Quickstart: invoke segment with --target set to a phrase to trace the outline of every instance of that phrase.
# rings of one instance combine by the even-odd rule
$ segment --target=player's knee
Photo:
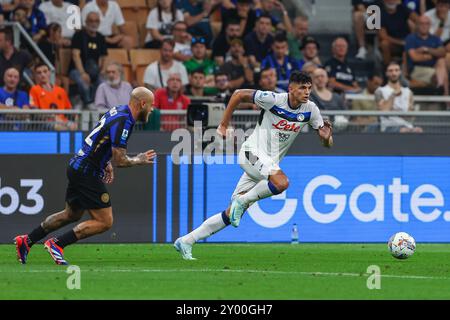
[[[282,192],[288,189],[289,185],[289,181],[287,177],[284,178],[280,180],[282,181],[280,181],[278,189]]]
[[[276,194],[282,193],[283,192],[288,189],[289,185],[289,181],[287,177],[283,176],[285,177],[281,177],[272,181],[271,182],[277,191]]]
[[[113,224],[113,217],[111,216],[107,217],[105,217],[105,218],[101,220],[101,232],[105,232],[111,229]]]
[[[113,218],[111,217],[107,219],[104,223],[104,228],[105,230],[103,231],[106,231],[112,228],[113,222]]]

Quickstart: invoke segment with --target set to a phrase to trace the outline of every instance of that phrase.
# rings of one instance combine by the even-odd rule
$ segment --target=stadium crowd
[[[160,109],[185,110],[193,100],[208,99],[227,102],[233,91],[239,88],[253,88],[285,93],[290,74],[293,70],[300,69],[311,74],[313,81],[312,100],[323,110],[388,110],[405,111],[414,110],[413,94],[428,94],[449,95],[448,75],[450,66],[450,0],[352,0],[353,35],[335,35],[330,52],[321,52],[321,44],[317,37],[309,33],[309,18],[304,14],[289,14],[282,1],[270,0],[73,0],[0,0],[0,108],[79,109],[104,111],[119,104],[126,104],[133,86],[144,85],[155,91],[155,108]],[[56,69],[56,78],[53,84],[50,80],[50,68],[43,63],[30,44],[22,36],[19,48],[14,47],[13,30],[2,24],[8,21],[20,23],[48,60]],[[381,9],[381,29],[374,34],[366,28],[367,8],[376,3]],[[397,132],[422,132],[403,121],[390,121],[381,126],[382,131]],[[357,78],[354,65],[348,61],[369,61],[375,60],[363,81]],[[77,124],[60,115],[55,130],[75,130]],[[376,95],[371,101],[346,101],[345,94]],[[378,120],[368,117],[355,117],[349,120],[370,127]],[[145,126],[151,129],[171,130],[152,119],[154,125]],[[34,81],[34,86],[25,81],[24,74],[29,74]],[[253,104],[247,104],[242,109],[257,109]],[[350,55],[352,45],[356,47],[355,54]]]

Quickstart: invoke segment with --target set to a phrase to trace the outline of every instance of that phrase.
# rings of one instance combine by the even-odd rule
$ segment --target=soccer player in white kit
[[[199,227],[186,235],[177,239],[174,244],[175,249],[180,252],[183,258],[187,260],[196,260],[192,256],[192,247],[194,243],[206,238],[230,225],[238,228],[242,214],[256,201],[284,192],[289,186],[288,178],[280,168],[278,164],[284,156],[303,127],[309,124],[318,134],[324,147],[331,147],[333,143],[331,122],[323,120],[319,110],[315,103],[309,101],[312,84],[311,78],[308,74],[295,70],[291,75],[289,81],[288,93],[278,93],[247,89],[236,90],[230,99],[222,120],[217,130],[219,135],[226,137],[232,113],[241,102],[254,103],[262,109],[258,122],[254,131],[243,144],[238,157],[240,165],[244,171],[233,193],[231,205],[224,211],[213,216],[204,221]]]

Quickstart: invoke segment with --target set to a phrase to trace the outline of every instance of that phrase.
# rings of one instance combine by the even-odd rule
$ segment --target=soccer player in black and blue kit
[[[69,181],[66,193],[66,206],[64,210],[49,216],[35,229],[29,234],[17,236],[15,240],[18,259],[22,264],[26,263],[28,254],[32,245],[45,237],[50,233],[70,223],[80,220],[84,213],[89,212],[91,219],[81,223],[65,234],[47,240],[44,245],[56,264],[61,265],[68,264],[64,257],[63,248],[81,239],[105,232],[111,228],[113,221],[112,209],[109,194],[104,183],[112,183],[114,178],[113,165],[120,167],[126,167],[149,164],[153,163],[156,154],[153,149],[130,158],[126,153],[127,143],[136,121],[146,122],[153,108],[154,94],[145,87],[139,87],[132,90],[129,104],[115,107],[106,113],[86,138],[79,152],[71,159],[67,168],[67,176]]]

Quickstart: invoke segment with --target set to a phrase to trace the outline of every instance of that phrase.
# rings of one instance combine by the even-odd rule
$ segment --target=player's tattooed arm
[[[149,150],[145,152],[139,154],[133,157],[128,156],[126,153],[126,149],[122,148],[112,148],[112,163],[117,167],[129,167],[139,165],[150,164],[154,162],[153,160],[156,156],[156,152],[153,150]]]
[[[318,129],[318,134],[321,140],[323,146],[329,148],[333,146],[332,127],[332,125],[330,121],[326,120],[324,121],[324,125]]]
[[[232,115],[234,111],[239,105],[241,103],[253,103],[253,98],[255,90],[251,89],[239,89],[234,92],[229,101],[225,111],[221,122],[217,130],[218,134],[226,138],[227,133],[227,129],[231,120]]]

